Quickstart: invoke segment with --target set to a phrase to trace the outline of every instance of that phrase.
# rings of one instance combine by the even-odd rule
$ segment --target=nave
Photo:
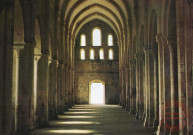
[[[129,115],[127,111],[126,111],[121,107],[117,105],[75,105],[73,108],[66,112],[64,112],[64,115],[59,115],[58,117],[59,119],[54,121],[50,121],[49,123],[49,127],[45,128],[38,129],[31,133],[31,135],[77,135],[82,134],[87,135],[85,134],[100,135],[152,135],[153,133],[153,128],[145,128],[142,121],[135,120],[135,116]]]

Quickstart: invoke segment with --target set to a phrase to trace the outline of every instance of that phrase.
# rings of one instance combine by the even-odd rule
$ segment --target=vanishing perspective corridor
[[[60,115],[58,120],[52,121],[49,122],[49,128],[45,128],[34,131],[31,135],[76,135],[82,134],[87,135],[85,134],[98,135],[152,135],[153,133],[153,128],[145,128],[142,121],[137,121],[133,115],[129,115],[127,111],[126,111],[121,107],[117,105],[102,105],[104,106],[98,105],[76,105],[71,109],[68,110],[70,111],[65,112],[64,115]]]
[[[0,0],[0,135],[51,135],[68,134],[125,135],[193,135],[193,0]]]

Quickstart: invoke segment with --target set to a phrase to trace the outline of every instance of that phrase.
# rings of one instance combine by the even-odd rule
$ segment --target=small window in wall
[[[108,37],[108,46],[113,46],[113,38],[112,34],[109,34]]]
[[[80,51],[80,58],[81,60],[85,60],[85,51],[86,50],[82,49]]]
[[[104,50],[102,49],[100,49],[99,54],[101,60],[105,59],[104,58]]]
[[[109,60],[113,60],[114,58],[113,49],[109,49]]]
[[[93,60],[94,60],[94,50],[92,48],[90,51],[90,59]]]
[[[101,46],[101,30],[98,28],[94,28],[92,32],[92,34],[93,46]]]
[[[86,36],[87,35],[83,34],[79,37],[81,38],[80,41],[80,46],[86,46]]]

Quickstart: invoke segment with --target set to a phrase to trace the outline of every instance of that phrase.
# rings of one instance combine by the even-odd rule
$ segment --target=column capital
[[[26,47],[30,47],[35,48],[36,44],[36,42],[26,42],[24,46],[24,49]]]
[[[21,44],[14,44],[13,49],[16,53],[16,57],[19,57],[20,51],[24,49],[24,47],[25,43]]]
[[[58,59],[57,55],[53,55],[52,58],[53,60],[57,60]]]
[[[49,49],[42,49],[41,51],[42,55],[49,55]]]
[[[169,46],[170,51],[172,51],[172,53],[175,47],[176,49],[176,37],[166,37],[168,48]]]
[[[22,43],[14,43],[13,49],[20,50],[24,49],[25,43],[24,42]]]
[[[143,48],[144,53],[147,53],[149,50],[149,46],[148,45],[144,45]]]
[[[158,46],[161,46],[163,41],[162,39],[162,35],[163,34],[159,33],[156,35],[156,41],[158,44]]]
[[[52,63],[52,59],[48,59],[48,65]]]
[[[162,37],[162,46],[163,48],[167,46],[167,38],[163,36]]]
[[[41,59],[41,54],[35,54],[34,56],[34,60],[39,61],[40,57]]]
[[[152,55],[154,59],[155,61],[158,54],[156,53],[157,49],[157,47],[155,46],[150,48],[150,52]]]

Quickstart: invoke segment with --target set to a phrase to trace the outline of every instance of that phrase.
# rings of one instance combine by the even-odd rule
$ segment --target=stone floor
[[[64,115],[60,115],[58,120],[49,122],[49,128],[38,129],[31,133],[31,135],[73,135],[77,134],[104,135],[153,135],[153,129],[151,128],[144,128],[143,126],[143,122],[135,119],[135,116],[130,116],[127,111],[126,111],[119,106],[115,105],[107,105],[103,106],[93,105],[77,105],[70,109],[69,110],[69,111],[64,113]]]

